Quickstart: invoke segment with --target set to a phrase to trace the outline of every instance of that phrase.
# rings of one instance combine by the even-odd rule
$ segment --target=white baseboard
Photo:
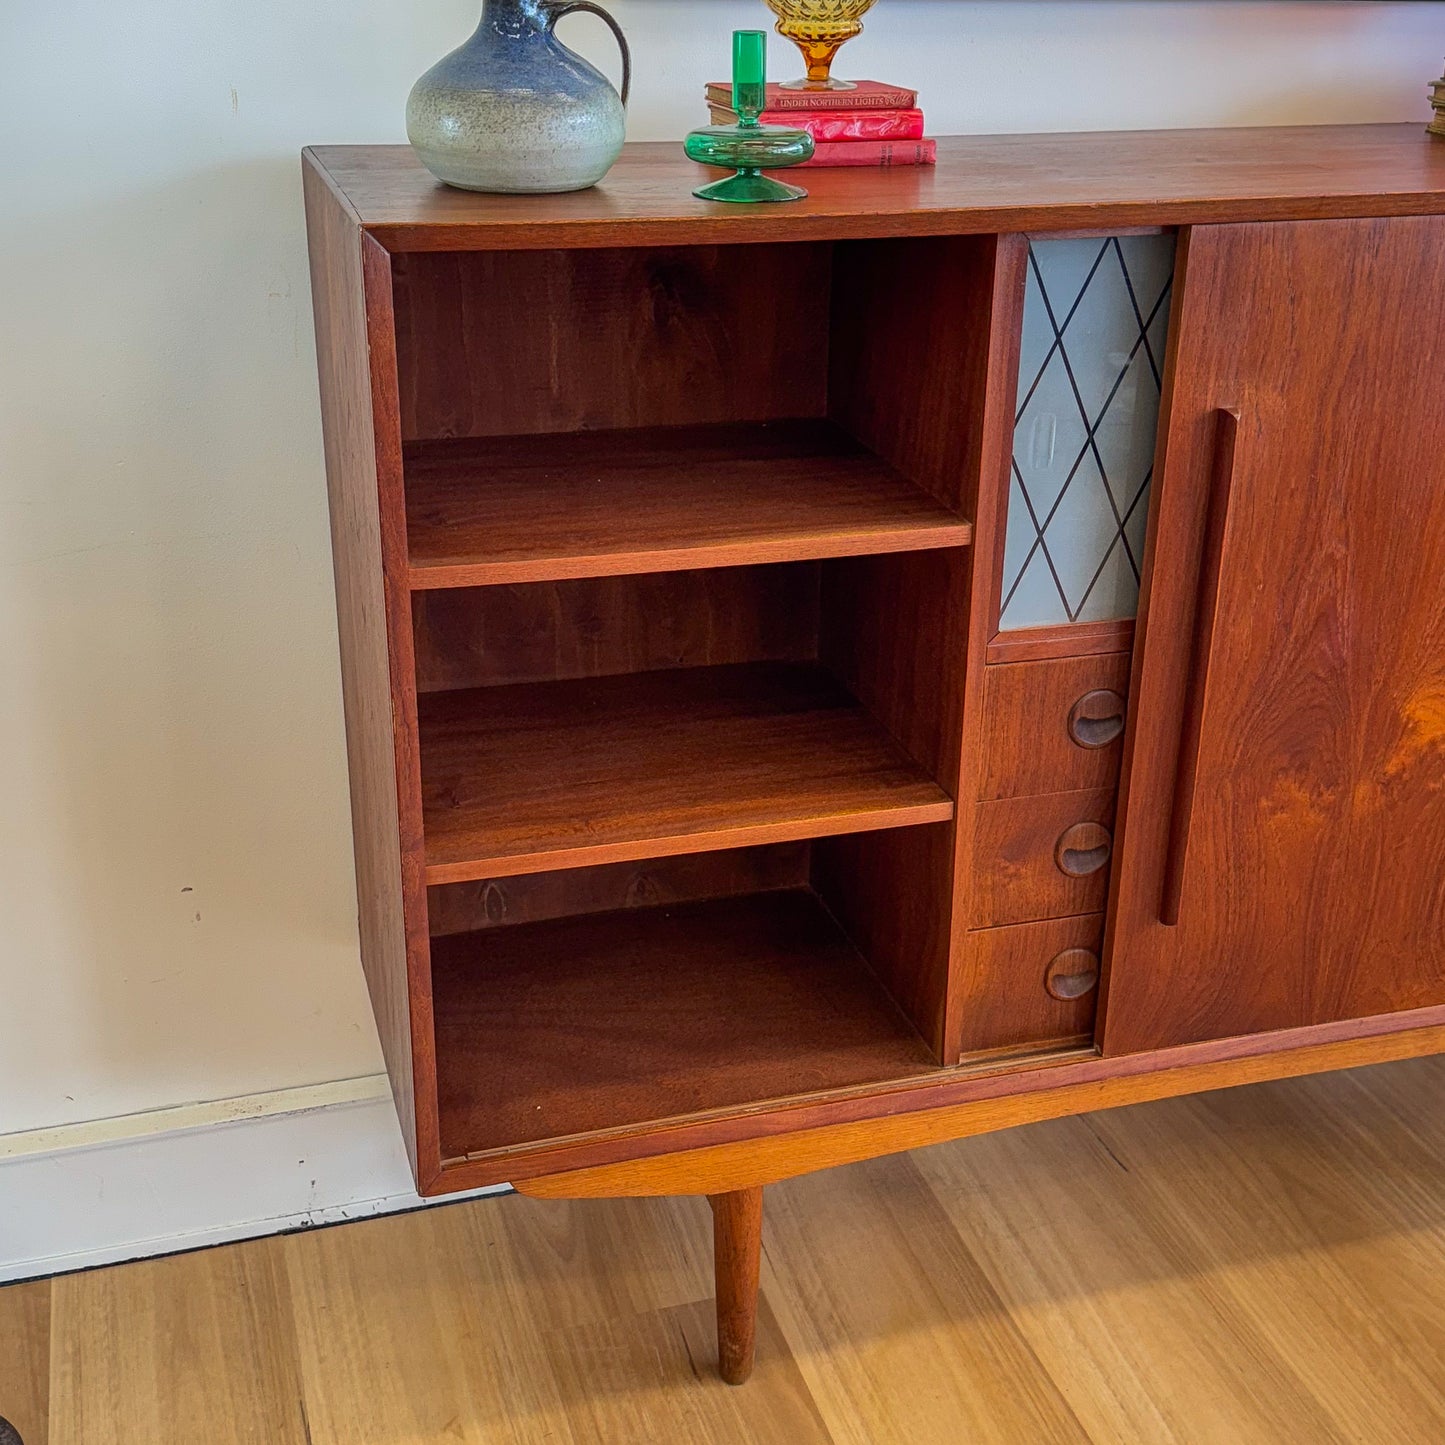
[[[0,1137],[0,1283],[31,1278],[434,1204],[416,1196],[385,1076],[374,1076]],[[476,1194],[505,1193],[506,1185]]]

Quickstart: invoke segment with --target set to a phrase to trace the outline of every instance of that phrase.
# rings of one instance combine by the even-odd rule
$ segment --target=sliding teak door
[[[1185,238],[1171,336],[1172,370],[1147,553],[1108,940],[1102,1047],[1113,1054],[1445,1003],[1445,220],[1439,217],[1197,227]]]

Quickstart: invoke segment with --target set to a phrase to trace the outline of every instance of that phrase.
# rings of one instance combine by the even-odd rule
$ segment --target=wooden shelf
[[[821,420],[671,427],[418,442],[407,445],[405,461],[411,587],[425,589],[753,564],[965,545],[972,539],[971,522],[944,507],[836,426]]]
[[[448,1158],[788,1097],[918,1076],[936,1067],[924,1044],[815,896],[806,889],[583,916],[433,939],[432,965],[442,1151]]]
[[[829,674],[809,664],[751,663],[434,693],[418,700],[428,885],[947,820],[954,814],[951,800]]]

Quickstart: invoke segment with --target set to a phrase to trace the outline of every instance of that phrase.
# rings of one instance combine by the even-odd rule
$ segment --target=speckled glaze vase
[[[608,12],[588,0],[484,0],[481,22],[469,40],[426,72],[414,85],[407,104],[407,136],[423,164],[443,182],[466,190],[502,193],[554,193],[585,189],[599,181],[616,161],[623,143],[631,69],[630,51],[620,27]],[[602,73],[555,38],[554,27],[565,14],[588,11],[608,23],[624,56],[621,96]]]

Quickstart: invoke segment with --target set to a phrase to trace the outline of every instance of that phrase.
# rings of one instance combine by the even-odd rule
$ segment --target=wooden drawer
[[[982,928],[1100,911],[1106,903],[1115,809],[1115,790],[1111,787],[979,803],[976,810],[971,927]]]
[[[1119,776],[1125,701],[1128,689],[1131,653],[1122,653],[987,666],[984,688],[985,762],[979,796],[983,800],[1113,786]]]
[[[961,987],[962,1054],[1084,1042],[1093,1036],[1103,931],[1103,914],[1092,915],[971,932],[967,937]]]

